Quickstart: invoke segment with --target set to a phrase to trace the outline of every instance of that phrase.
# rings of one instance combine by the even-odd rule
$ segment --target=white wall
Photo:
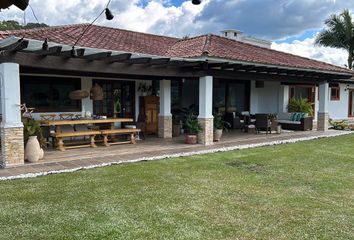
[[[347,84],[340,84],[340,100],[338,101],[333,101],[329,100],[329,107],[328,105],[329,113],[329,117],[333,119],[348,119],[349,96],[349,91],[346,91]],[[354,89],[354,84],[350,84],[349,87],[349,88]],[[330,96],[330,91],[329,93],[329,98]]]
[[[250,110],[251,114],[260,113],[278,113],[279,93],[280,86],[280,82],[266,81],[264,83],[264,88],[255,88],[255,81],[251,81],[251,97]]]

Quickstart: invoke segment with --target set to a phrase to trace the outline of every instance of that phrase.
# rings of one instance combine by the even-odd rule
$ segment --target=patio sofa
[[[309,131],[313,129],[313,117],[308,116],[308,114],[304,113],[293,113],[286,115],[289,117],[282,119],[276,121],[281,125],[282,129],[288,130],[301,131]]]

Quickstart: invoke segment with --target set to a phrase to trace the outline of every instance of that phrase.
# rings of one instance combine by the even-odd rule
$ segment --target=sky
[[[97,20],[97,24],[136,31],[179,37],[192,36],[209,33],[219,34],[222,29],[237,29],[243,31],[247,35],[273,41],[272,48],[278,50],[295,54],[342,66],[346,63],[347,53],[341,50],[314,46],[314,40],[319,31],[323,30],[325,19],[332,14],[337,14],[348,8],[354,15],[354,0],[202,0],[202,5],[192,5],[191,0],[111,0],[109,7],[115,16],[114,21],[107,21],[103,16]],[[105,7],[109,0],[29,0],[39,21],[51,25],[59,25],[91,22]],[[36,22],[29,7],[23,12],[15,7],[0,11],[0,20],[16,20],[20,22]]]

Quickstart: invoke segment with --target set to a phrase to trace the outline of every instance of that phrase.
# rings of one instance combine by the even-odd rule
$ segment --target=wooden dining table
[[[105,124],[110,124],[110,128],[113,129],[116,122],[117,123],[121,123],[134,122],[134,118],[108,118],[106,119],[83,119],[63,120],[41,120],[40,123],[44,125],[50,126],[54,126],[55,128],[55,132],[60,132],[60,127],[66,125],[86,125]]]

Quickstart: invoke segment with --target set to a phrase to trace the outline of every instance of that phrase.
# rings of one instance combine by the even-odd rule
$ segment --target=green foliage
[[[213,118],[214,125],[214,129],[226,129],[224,128],[229,127],[231,126],[228,122],[224,121],[224,118],[222,114],[218,114],[214,115],[214,120]]]
[[[298,98],[300,99],[291,98],[287,107],[289,113],[290,112],[301,112],[308,113],[309,116],[313,116],[314,113],[313,112],[312,104],[305,98]]]
[[[173,125],[180,125],[181,121],[180,116],[177,114],[172,114],[172,121]]]
[[[41,146],[43,146],[45,145],[44,141],[45,142],[42,134],[42,130],[39,122],[31,118],[27,118],[26,122],[25,120],[24,123],[24,136],[25,144],[26,144],[30,136],[37,136],[38,140],[39,141]]]
[[[197,115],[190,114],[186,119],[185,124],[185,128],[187,133],[194,134],[198,134],[201,130],[202,132],[202,127],[200,125],[196,116]]]
[[[171,112],[172,112],[172,116],[175,116],[175,120],[177,121],[177,117],[181,123],[182,121],[182,123],[185,129],[186,128],[185,124],[188,117],[193,116],[196,118],[197,118],[198,114],[198,106],[194,104],[193,104],[188,107],[180,108],[173,108]]]
[[[138,87],[138,91],[142,93],[147,93],[148,95],[151,94],[152,90],[152,86],[151,85],[147,85],[145,82],[141,82]]]
[[[349,130],[349,125],[347,120],[337,120],[329,119],[329,124],[330,124],[332,129],[339,130]]]
[[[269,120],[272,121],[277,119],[277,114],[275,113],[270,113],[268,116]]]
[[[325,22],[327,28],[316,36],[315,44],[322,46],[335,48],[347,50],[348,54],[348,65],[345,65],[352,70],[354,67],[353,60],[354,62],[354,23],[350,13],[348,9],[346,9],[339,15],[334,14],[329,17]]]
[[[15,30],[26,29],[30,29],[42,27],[50,27],[46,24],[42,23],[28,23],[28,24],[24,26],[19,24],[19,22],[13,20],[9,20],[7,21],[1,21],[0,24],[0,30]]]

